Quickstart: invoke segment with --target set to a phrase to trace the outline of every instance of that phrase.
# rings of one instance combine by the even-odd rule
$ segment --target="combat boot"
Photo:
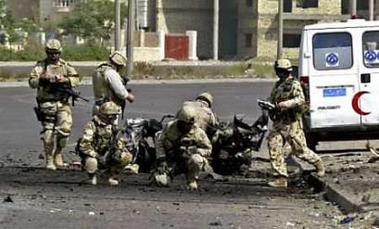
[[[117,180],[113,178],[109,178],[108,181],[109,185],[114,186],[120,185],[119,184],[118,180]]]
[[[86,183],[93,185],[97,185],[97,177],[95,173],[88,173],[89,177],[88,182]]]
[[[286,177],[279,177],[277,178],[272,181],[268,182],[268,185],[272,187],[283,188],[287,188],[287,182],[288,182]]]
[[[56,170],[56,167],[53,161],[53,158],[52,153],[45,152],[47,153],[45,153],[46,161],[46,168],[50,170]]]
[[[125,166],[124,169],[126,172],[133,174],[138,174],[139,170],[139,165],[137,164],[129,164]]]
[[[197,182],[194,180],[192,181],[188,181],[187,184],[187,189],[190,190],[197,190],[198,188]]]
[[[54,155],[54,162],[57,167],[64,167],[63,157],[61,152],[55,152]]]
[[[317,176],[321,177],[325,175],[325,168],[322,160],[318,160],[314,165],[316,169],[316,172]]]

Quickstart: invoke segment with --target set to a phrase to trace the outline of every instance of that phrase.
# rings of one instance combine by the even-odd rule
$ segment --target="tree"
[[[85,39],[101,41],[104,40],[109,41],[112,33],[114,29],[115,8],[113,2],[106,0],[88,0],[74,8],[72,12],[69,16],[64,17],[62,21],[58,26],[65,30],[64,35],[71,35],[83,38]],[[127,8],[124,3],[121,8],[121,16],[122,18],[126,17],[127,13]]]

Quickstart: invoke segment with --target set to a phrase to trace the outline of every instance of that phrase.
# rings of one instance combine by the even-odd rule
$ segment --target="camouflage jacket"
[[[216,115],[215,114],[212,109],[208,107],[208,105],[204,104],[206,103],[199,100],[194,100],[190,101],[185,101],[182,106],[190,106],[194,108],[197,112],[198,115],[197,120],[197,125],[207,133],[208,133],[209,127],[215,126],[217,121]]]
[[[92,120],[85,125],[84,130],[84,134],[80,139],[78,143],[78,149],[81,154],[90,155],[94,155],[96,154],[100,156],[104,156],[109,150],[115,150],[111,154],[119,153],[122,152],[127,151],[126,144],[126,138],[115,136],[119,133],[116,131],[114,131],[114,125],[103,122],[99,117],[95,115]]]
[[[69,79],[69,83],[71,87],[77,86],[80,82],[80,78],[78,74],[74,68],[68,63],[65,60],[61,59],[55,64],[51,63],[48,63],[47,59],[43,59],[45,60],[38,61],[31,71],[29,81],[29,87],[37,89],[37,98],[41,100],[54,100],[59,101],[68,99],[67,93],[64,93],[54,90],[54,87],[59,86],[59,84],[42,84],[42,81],[40,79],[43,75],[52,77],[57,75],[65,77]]]
[[[284,80],[279,80],[275,85],[270,95],[269,100],[272,104],[277,104],[284,101],[287,103],[289,108],[284,110],[278,111],[273,111],[269,113],[270,117],[273,122],[281,122],[287,124],[300,120],[302,112],[300,110],[301,106],[305,103],[305,99],[302,87],[299,81],[290,76]]]
[[[178,129],[177,124],[177,120],[173,120],[175,121],[168,122],[164,127],[161,134],[158,138],[156,142],[156,148],[157,158],[167,157],[165,158],[175,157],[175,155],[170,155],[177,153],[178,149],[184,144],[184,140],[190,142],[190,146],[197,146],[197,152],[201,155],[205,157],[210,156],[212,148],[212,145],[205,132],[195,124],[191,130],[186,134],[182,134]]]

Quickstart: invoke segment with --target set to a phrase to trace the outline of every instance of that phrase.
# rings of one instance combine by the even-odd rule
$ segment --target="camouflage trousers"
[[[209,163],[207,159],[199,154],[193,154],[186,158],[177,158],[174,160],[170,160],[168,161],[168,165],[171,175],[175,176],[181,174],[185,174],[187,181],[195,181],[198,177],[200,171],[204,171]]]
[[[57,148],[62,148],[66,146],[68,141],[68,137],[70,136],[73,122],[72,117],[72,113],[70,105],[68,102],[63,102],[57,101],[59,102],[43,102],[39,104],[40,111],[44,119],[41,121],[43,129],[41,139],[44,141],[45,151],[51,152],[54,147],[54,140],[56,139]]]
[[[288,177],[287,171],[287,167],[285,162],[285,158],[283,150],[285,144],[287,143],[290,145],[291,149],[289,156],[293,154],[297,157],[311,164],[314,164],[322,159],[314,152],[307,147],[306,139],[303,130],[301,121],[297,121],[290,124],[291,125],[286,125],[275,123],[273,124],[273,128],[270,132],[267,138],[269,152],[271,165],[274,171],[274,175],[279,176],[283,176]]]

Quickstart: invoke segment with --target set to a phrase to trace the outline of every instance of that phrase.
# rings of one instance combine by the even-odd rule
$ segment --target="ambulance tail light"
[[[300,82],[301,82],[309,86],[309,76],[300,76]]]

